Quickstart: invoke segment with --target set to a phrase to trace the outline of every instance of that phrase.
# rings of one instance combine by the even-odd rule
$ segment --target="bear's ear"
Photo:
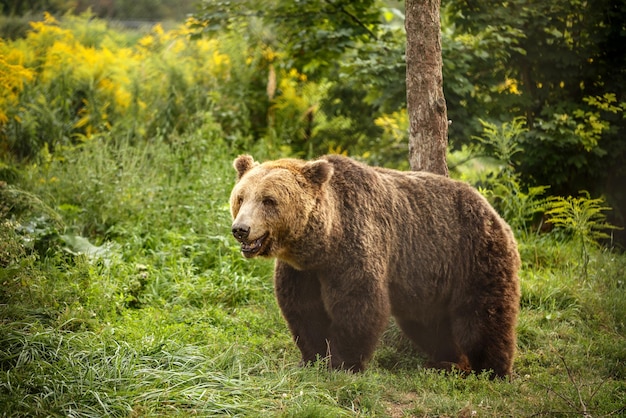
[[[317,160],[315,161],[307,162],[302,169],[302,173],[307,180],[318,187],[321,186],[328,181],[331,177],[333,173],[333,167],[328,161],[324,160]]]
[[[253,156],[247,155],[240,155],[234,160],[233,165],[236,170],[238,174],[237,176],[237,180],[240,180],[243,175],[253,167],[259,164],[254,161]]]

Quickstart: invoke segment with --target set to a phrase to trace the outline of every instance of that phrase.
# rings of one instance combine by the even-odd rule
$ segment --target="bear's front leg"
[[[386,289],[382,286],[380,277],[368,272],[364,269],[360,270],[354,269],[322,280],[322,298],[325,302],[331,320],[329,346],[331,361],[331,367],[349,370],[356,372],[363,370],[366,364],[371,358],[381,335],[386,327],[390,316],[390,309]]]
[[[279,306],[296,343],[302,354],[302,363],[305,364],[328,357],[328,343],[330,336],[330,319],[325,309],[321,294],[321,287],[317,276],[309,272],[297,270],[282,261],[277,261],[274,274],[275,292]]]

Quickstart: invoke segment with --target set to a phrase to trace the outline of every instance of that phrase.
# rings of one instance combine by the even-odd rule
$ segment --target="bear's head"
[[[235,159],[233,164],[237,172],[237,180],[230,197],[231,214],[233,219],[232,232],[235,238],[240,242],[243,255],[248,258],[257,256],[274,257],[289,260],[293,243],[316,238],[305,236],[312,216],[317,210],[326,193],[326,186],[333,173],[333,168],[327,160],[320,160],[308,162],[294,159],[284,159],[258,164],[250,155],[242,155]]]

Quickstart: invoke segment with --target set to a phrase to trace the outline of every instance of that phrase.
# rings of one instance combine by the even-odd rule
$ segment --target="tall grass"
[[[228,193],[233,181],[232,152],[221,138],[219,125],[209,122],[189,135],[134,145],[96,139],[74,149],[49,155],[44,153],[40,162],[23,169],[20,182],[0,188],[3,203],[0,252],[2,290],[0,294],[0,410],[3,416],[391,416],[554,416],[622,414],[626,403],[626,316],[625,257],[613,252],[590,247],[587,281],[581,281],[577,247],[547,234],[520,243],[524,262],[522,277],[522,306],[514,379],[494,382],[483,376],[462,377],[425,370],[420,357],[391,323],[367,372],[357,375],[327,371],[322,364],[308,369],[297,367],[299,356],[273,298],[270,261],[244,261],[229,234]]]

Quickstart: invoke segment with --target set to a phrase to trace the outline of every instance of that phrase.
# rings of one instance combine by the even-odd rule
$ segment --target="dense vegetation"
[[[152,416],[156,415],[325,416],[523,416],[620,415],[626,411],[626,256],[596,244],[613,231],[605,220],[605,201],[590,195],[546,198],[546,186],[529,184],[518,163],[530,128],[527,120],[513,117],[499,121],[477,112],[466,119],[476,126],[471,150],[461,144],[449,157],[454,174],[477,184],[515,229],[524,263],[521,280],[523,296],[515,374],[510,382],[442,374],[424,369],[422,360],[391,324],[368,371],[360,375],[328,371],[322,366],[298,369],[298,353],[272,296],[271,261],[244,261],[229,234],[228,194],[233,182],[232,158],[244,149],[260,159],[285,155],[313,156],[323,152],[343,152],[373,163],[401,166],[405,148],[406,114],[386,100],[393,95],[368,69],[383,69],[355,59],[340,68],[336,81],[318,74],[338,68],[294,67],[288,51],[266,41],[272,34],[260,21],[242,30],[189,39],[203,24],[202,18],[168,31],[157,25],[144,34],[112,29],[101,21],[67,16],[60,23],[48,14],[22,38],[0,41],[0,412],[4,416]],[[489,156],[464,162],[476,152]]]
[[[615,210],[612,215],[615,222],[626,226],[626,195],[622,186],[626,181],[626,143],[623,139],[626,127],[626,9],[621,1],[558,0],[543,4],[530,0],[498,2],[484,1],[442,0],[442,44],[444,87],[450,121],[449,136],[451,148],[476,153],[474,137],[482,131],[480,120],[498,124],[523,119],[526,128],[518,143],[522,151],[512,160],[525,186],[550,186],[549,194],[575,195],[584,189],[595,195],[605,195]],[[405,42],[402,6],[392,1],[383,2],[387,7],[374,0],[360,1],[278,0],[263,2],[245,0],[235,3],[205,1],[198,17],[203,32],[211,34],[236,29],[252,43],[287,52],[278,63],[302,68],[312,82],[330,82],[330,87],[316,110],[323,121],[341,116],[341,124],[321,124],[315,119],[312,139],[316,152],[326,152],[330,139],[354,155],[366,154],[378,164],[403,165],[406,160],[407,129],[404,56]],[[302,152],[306,136],[290,136]],[[626,245],[626,234],[620,233],[622,245]]]
[[[137,19],[148,21],[179,20],[186,18],[187,14],[195,11],[196,0],[67,0],[0,0],[0,13],[13,17],[48,12],[60,15],[70,12],[81,13],[89,10],[101,18],[117,19],[126,21]]]
[[[624,130],[626,126],[626,50],[626,10],[619,1],[557,0],[543,6],[528,0],[496,3],[478,1],[444,0],[442,6],[444,85],[449,117],[451,149],[477,155],[486,153],[474,140],[482,131],[481,120],[496,124],[524,121],[525,129],[518,142],[520,151],[511,162],[519,173],[523,188],[547,186],[546,194],[568,196],[587,189],[593,197],[604,195],[612,208],[611,221],[621,226],[626,225],[626,197],[621,186],[626,182]],[[373,1],[268,0],[260,1],[244,0],[235,2],[202,1],[186,31],[213,40],[218,51],[235,60],[230,68],[222,68],[229,77],[210,89],[202,104],[211,103],[218,123],[225,121],[250,141],[272,142],[279,153],[314,156],[333,150],[361,157],[374,164],[407,168],[407,127],[404,54],[404,20],[401,1]],[[90,7],[101,17],[112,17],[100,8],[108,4],[117,9],[116,19],[134,19],[138,16],[127,7],[146,10],[146,1],[60,0],[37,3],[37,7],[49,6],[60,13]],[[178,17],[170,0],[164,0],[142,14],[146,16]],[[0,19],[0,30],[8,35],[25,34],[26,23],[18,30],[11,19]],[[30,2],[3,2],[2,13],[28,10]],[[144,100],[141,84],[125,91]],[[626,247],[626,230],[615,231],[615,239]],[[196,10],[187,3],[176,3],[178,12]],[[82,87],[72,100],[80,102],[89,89]],[[222,108],[223,100],[236,102]],[[185,89],[195,89],[197,84],[188,84]],[[183,81],[197,83],[193,77]],[[80,106],[69,109],[76,114]]]

